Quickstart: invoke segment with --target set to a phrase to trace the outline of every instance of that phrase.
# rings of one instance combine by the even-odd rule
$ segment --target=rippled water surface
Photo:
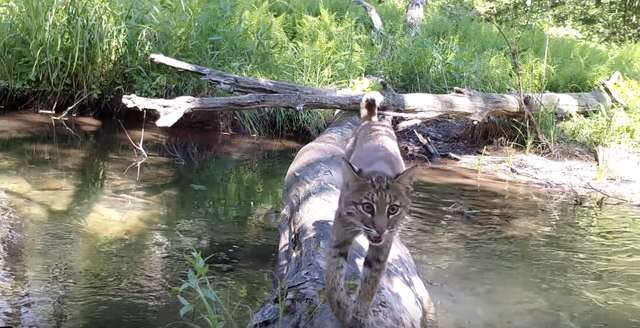
[[[100,122],[89,120],[82,123],[52,126],[43,116],[20,115],[0,118],[0,200],[4,199],[4,225],[0,225],[0,324],[77,327],[157,327],[178,320],[178,302],[171,288],[179,286],[188,265],[184,257],[192,247],[209,256],[215,281],[223,299],[256,308],[271,290],[271,278],[278,238],[274,220],[280,206],[282,179],[298,145],[282,142],[261,142],[251,138],[217,137],[213,134],[181,135],[177,132],[168,135],[149,129],[145,132],[145,146],[150,156],[137,170],[135,154],[118,122]],[[140,129],[130,129],[131,137],[138,140]]]
[[[212,256],[209,261],[217,288],[228,301],[257,308],[271,290],[271,273],[274,266],[278,237],[275,222],[281,203],[281,183],[298,144],[210,134],[168,133],[153,129],[145,131],[145,145],[150,157],[138,166],[131,145],[117,122],[103,122],[87,119],[54,127],[46,117],[20,114],[0,118],[0,325],[87,327],[159,327],[178,320],[178,302],[171,288],[179,285],[188,265],[184,257],[192,247]],[[416,187],[413,219],[402,233],[435,300],[442,327],[640,327],[640,209],[587,202],[577,207],[571,198],[480,177],[473,171],[433,168],[426,171]],[[141,130],[130,128],[130,136],[137,141]]]
[[[577,206],[573,197],[528,189],[512,184],[477,179],[477,173],[466,171],[451,172],[445,169],[432,169],[427,172],[415,191],[414,220],[405,231],[404,237],[438,305],[440,320],[443,327],[640,327],[640,208],[608,205],[597,206],[597,199]]]

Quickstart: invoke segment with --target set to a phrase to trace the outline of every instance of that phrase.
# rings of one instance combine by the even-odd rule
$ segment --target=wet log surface
[[[326,301],[326,292],[323,287],[326,264],[326,253],[331,241],[331,228],[338,202],[342,180],[341,170],[348,143],[359,122],[357,118],[342,117],[332,124],[323,134],[300,150],[288,170],[283,189],[284,207],[279,228],[280,240],[273,295],[254,316],[253,324],[257,327],[336,327],[340,326]],[[408,250],[397,238],[392,248],[386,271],[374,300],[368,327],[435,327],[435,312],[431,298],[416,270],[415,264]],[[359,237],[350,251],[347,279],[355,284],[359,279],[367,247],[366,238]]]

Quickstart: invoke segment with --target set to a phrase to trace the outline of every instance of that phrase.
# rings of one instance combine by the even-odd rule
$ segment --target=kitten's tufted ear
[[[362,171],[350,162],[347,158],[343,157],[343,162],[345,167],[343,171],[346,173],[345,180],[349,180],[358,179],[362,177],[360,175]]]
[[[420,166],[412,166],[396,176],[394,180],[395,182],[400,184],[404,186],[406,188],[411,189],[413,183],[417,177],[418,174],[420,170]]]

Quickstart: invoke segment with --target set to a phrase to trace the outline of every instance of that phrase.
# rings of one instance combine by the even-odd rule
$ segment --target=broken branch
[[[379,35],[384,32],[384,29],[382,20],[376,10],[374,6],[362,0],[355,0],[355,2],[362,6],[366,11],[373,25],[373,32],[378,35]]]

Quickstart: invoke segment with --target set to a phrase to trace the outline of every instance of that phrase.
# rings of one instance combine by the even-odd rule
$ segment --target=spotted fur
[[[377,109],[383,98],[378,92],[365,95],[361,104],[361,123],[354,136],[352,152],[343,169],[343,184],[333,227],[332,243],[328,255],[327,270],[325,279],[329,303],[334,313],[341,323],[348,327],[361,327],[365,325],[372,302],[385,269],[390,250],[398,231],[406,219],[410,202],[409,195],[416,167],[406,170],[399,151],[395,134],[388,122],[377,121]],[[355,238],[363,233],[370,243],[363,265],[360,284],[355,301],[348,296],[344,282],[349,250]]]

